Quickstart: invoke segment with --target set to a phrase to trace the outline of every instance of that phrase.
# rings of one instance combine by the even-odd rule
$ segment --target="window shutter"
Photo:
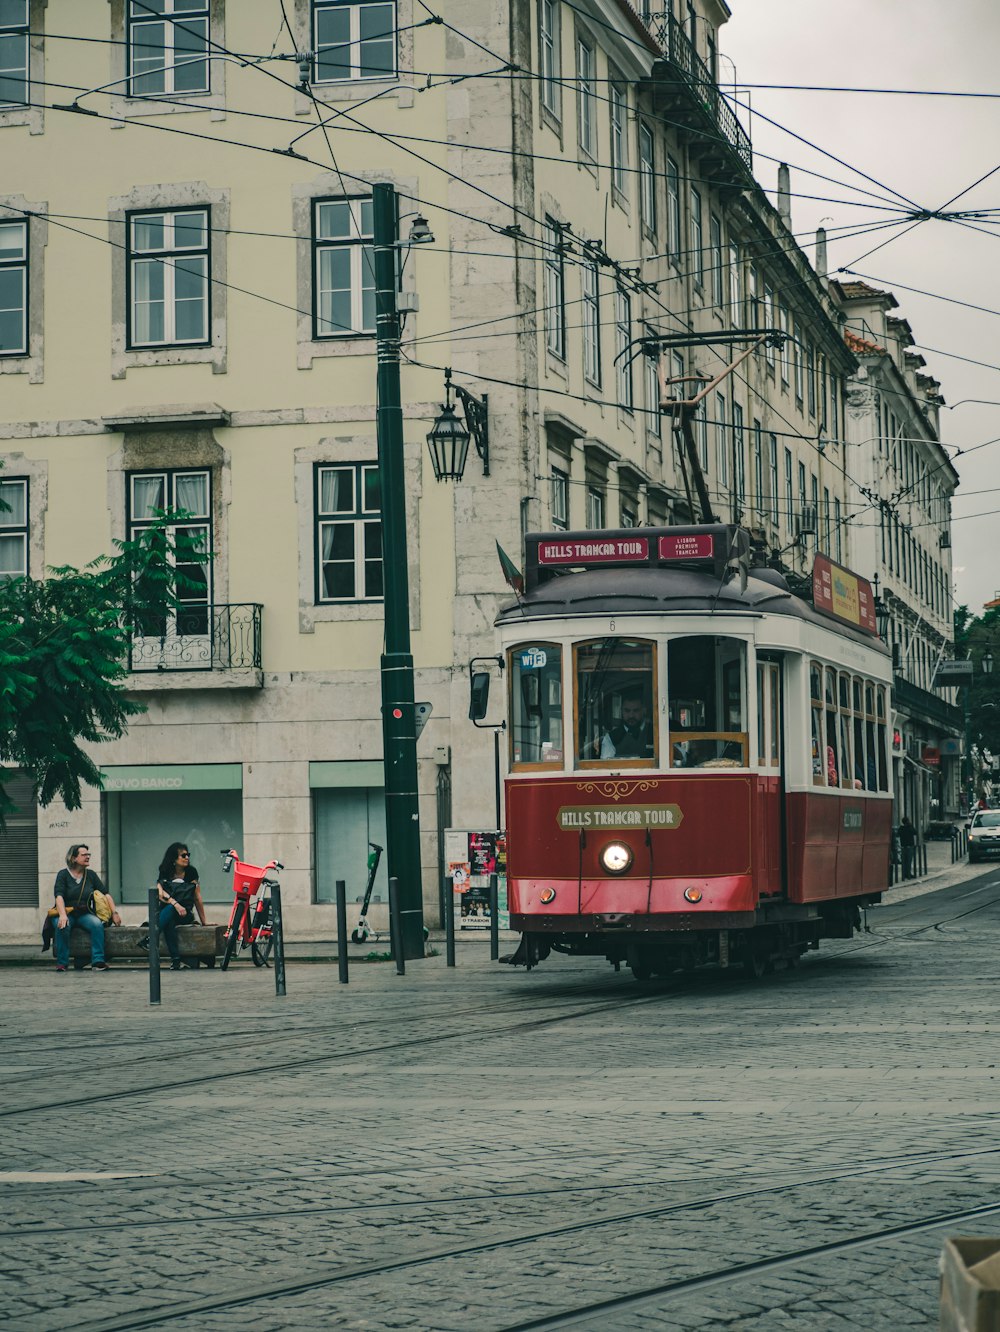
[[[39,907],[38,870],[37,809],[31,780],[18,774],[4,777],[4,786],[16,808],[7,819],[6,831],[0,835],[0,907]]]

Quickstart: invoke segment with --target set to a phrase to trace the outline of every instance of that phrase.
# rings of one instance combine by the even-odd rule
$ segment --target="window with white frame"
[[[396,8],[394,0],[312,0],[313,80],[316,84],[394,78],[396,73]]]
[[[652,132],[647,125],[640,123],[638,140],[639,144],[640,196],[640,213],[642,225],[651,233],[655,233],[657,224],[655,157],[655,142]]]
[[[701,194],[696,189],[692,189],[690,214],[691,224],[691,252],[689,266],[697,285],[701,286],[704,282],[705,270],[703,240],[703,211]]]
[[[710,251],[711,273],[711,289],[712,303],[721,310],[724,304],[725,292],[723,257],[722,224],[718,217],[713,214],[710,218]]]
[[[620,516],[620,527],[625,528],[635,528],[638,524],[638,505],[635,497],[630,495],[623,495],[621,499]]]
[[[785,521],[786,529],[791,533],[793,525],[794,495],[793,470],[793,456],[790,448],[785,447],[784,454],[785,514]]]
[[[141,617],[136,627],[139,638],[172,639],[204,638],[210,634],[211,583],[213,539],[211,508],[211,478],[208,470],[159,469],[155,471],[134,472],[128,474],[128,536],[133,541],[167,512],[182,514],[172,525],[172,534],[182,547],[175,557],[178,605],[166,613]]]
[[[765,514],[763,455],[763,447],[762,426],[760,420],[754,419],[752,430],[752,457],[755,505],[758,513]]]
[[[729,481],[729,439],[726,426],[727,408],[725,394],[717,391],[715,413],[716,465],[719,484],[722,488],[727,486]]]
[[[559,81],[561,77],[559,10],[558,0],[538,0],[540,91],[541,105],[556,118],[561,117],[561,87]]]
[[[208,52],[209,0],[127,0],[127,42],[129,95],[135,97],[204,93],[210,90]]]
[[[563,257],[562,228],[554,218],[546,217],[544,230],[545,250],[545,345],[553,355],[565,362],[566,356],[566,271]]]
[[[787,387],[790,381],[790,345],[789,338],[791,323],[788,307],[781,303],[778,310],[778,326],[784,337],[779,355],[781,382]]]
[[[23,106],[29,101],[29,0],[0,0],[0,107]]]
[[[777,525],[779,517],[779,476],[778,443],[777,435],[771,431],[769,435],[769,485],[772,521]]]
[[[596,142],[596,58],[594,48],[582,39],[578,39],[577,48],[578,120],[578,136],[580,152],[592,158],[595,156]]]
[[[627,128],[628,105],[626,88],[624,84],[613,79],[609,83],[609,105],[611,168],[611,181],[613,189],[623,197],[627,194],[628,149]]]
[[[209,247],[210,209],[193,209],[129,213],[127,226],[129,298],[129,347],[133,349],[158,346],[207,344],[209,337]]]
[[[682,246],[681,236],[682,226],[682,218],[679,169],[677,163],[669,156],[666,163],[667,207],[667,249],[669,257],[675,264],[679,262]]]
[[[774,292],[772,286],[765,282],[764,287],[764,308],[763,313],[764,329],[770,332],[774,327]],[[775,363],[775,350],[772,342],[768,341],[764,344],[765,358],[768,367],[773,370]]]
[[[0,480],[0,580],[9,580],[28,576],[28,561],[29,483],[27,478],[10,477]]]
[[[606,526],[606,496],[604,488],[594,485],[588,485],[586,499],[587,515],[587,527],[591,529],[598,529]]]
[[[643,355],[645,385],[646,407],[646,424],[647,432],[658,439],[662,439],[662,413],[660,407],[660,391],[658,361],[658,357]]]
[[[620,287],[616,289],[615,300],[616,363],[618,404],[624,410],[631,413],[634,407],[631,341],[631,331],[632,319],[630,294]]]
[[[551,523],[554,529],[567,530],[569,525],[569,477],[566,471],[558,467],[553,466],[551,470]]]
[[[375,286],[373,240],[373,205],[370,197],[313,201],[314,286],[313,317],[315,339],[373,335],[375,331]]]
[[[316,603],[379,601],[383,596],[383,568],[381,503],[378,465],[374,462],[347,464],[317,464],[315,470],[316,576]]]
[[[583,325],[584,370],[585,377],[596,387],[600,387],[602,370],[601,359],[601,329],[600,312],[599,269],[597,263],[587,263],[582,269]]]
[[[730,242],[729,249],[729,283],[730,321],[734,327],[739,327],[742,320],[742,301],[739,247],[735,244]]]
[[[0,222],[0,356],[24,356],[27,352],[28,234],[27,221]]]

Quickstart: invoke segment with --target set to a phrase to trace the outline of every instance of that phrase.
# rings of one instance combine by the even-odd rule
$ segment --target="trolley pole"
[[[402,936],[394,942],[400,959],[424,957],[413,666],[410,644],[403,435],[400,380],[400,329],[397,305],[397,201],[393,186],[382,183],[373,186],[373,241],[376,292],[377,402],[377,437],[382,519],[385,633],[381,667],[382,716],[388,876],[397,880]]]

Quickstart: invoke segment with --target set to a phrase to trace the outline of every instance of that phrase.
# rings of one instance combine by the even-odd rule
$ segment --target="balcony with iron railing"
[[[259,688],[263,684],[261,631],[262,605],[255,603],[227,604],[200,603],[185,606],[166,616],[150,617],[136,624],[131,640],[128,664],[132,677],[128,687],[140,693],[163,688]]]
[[[713,73],[698,54],[688,33],[671,13],[649,15],[648,26],[662,53],[662,58],[655,62],[649,80],[658,109],[668,112],[672,122],[689,135],[691,150],[699,160],[702,175],[720,186],[728,185],[740,188],[752,184],[752,148],[749,136],[738,120],[732,106],[720,92]]]
[[[911,716],[950,730],[956,734],[961,734],[964,725],[962,709],[909,681],[901,673],[895,672],[893,683],[893,705]]]

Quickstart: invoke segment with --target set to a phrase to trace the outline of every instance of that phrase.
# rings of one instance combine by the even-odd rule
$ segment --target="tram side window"
[[[865,772],[865,788],[873,792],[879,789],[878,772],[878,744],[876,728],[875,701],[875,686],[866,680],[864,684],[864,720],[866,761]]]
[[[839,701],[841,748],[840,754],[841,764],[840,774],[842,787],[853,788],[855,784],[854,773],[853,748],[851,730],[851,713],[850,678],[842,673],[839,678]]]
[[[595,763],[648,767],[656,765],[658,754],[657,735],[656,648],[652,642],[619,638],[606,638],[576,645],[575,651],[577,748],[575,761],[579,767]]]
[[[749,747],[746,727],[745,646],[740,640],[705,635],[672,639],[668,647],[668,678],[670,733],[670,762],[672,767],[746,767]]]
[[[878,790],[883,791],[889,791],[887,757],[886,695],[885,687],[878,687],[876,691],[876,724],[877,738]]]
[[[511,649],[509,656],[511,761],[514,766],[562,765],[564,755],[561,672],[561,647],[548,643],[525,645]]]
[[[818,663],[812,662],[810,667],[811,739],[811,764],[813,785],[825,786],[825,753],[823,703],[823,669]]]
[[[826,784],[834,788],[840,784],[840,770],[839,759],[840,747],[838,733],[837,694],[837,681],[836,672],[828,667],[825,672],[824,701],[826,742],[824,759]]]

